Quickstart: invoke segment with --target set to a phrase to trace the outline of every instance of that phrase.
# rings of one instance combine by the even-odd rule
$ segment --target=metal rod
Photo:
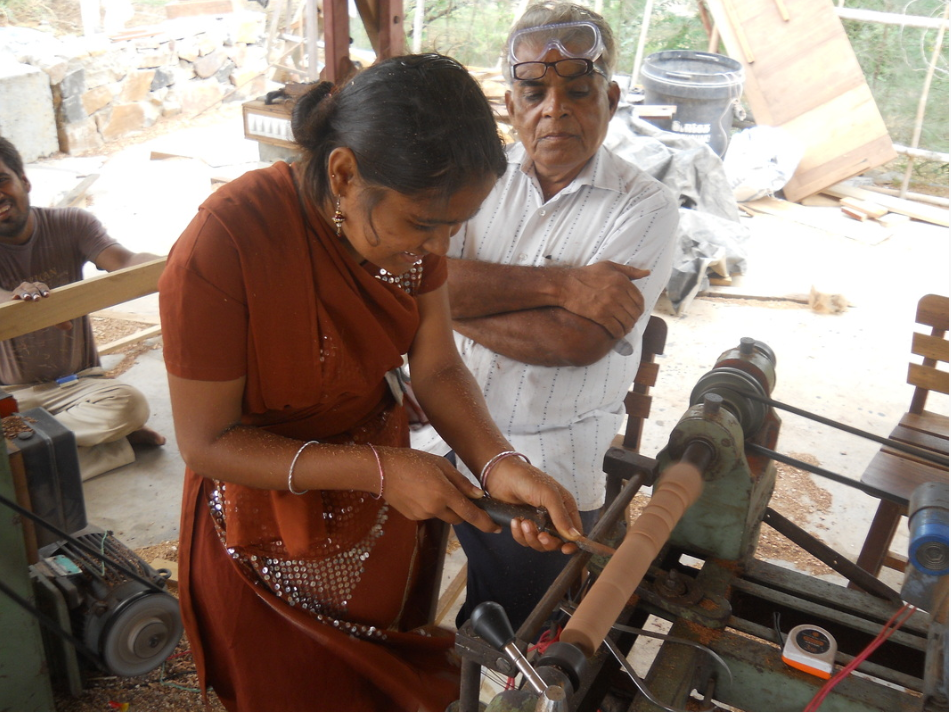
[[[782,409],[803,417],[879,443],[910,454],[932,463],[947,468],[949,464],[948,457],[899,441],[881,436],[844,424],[832,420],[790,405],[745,390],[735,389],[739,393],[744,396],[776,408]]]
[[[701,473],[705,472],[713,461],[716,455],[712,446],[703,440],[698,438],[689,441],[682,454],[680,462],[688,463],[696,467]]]
[[[536,635],[571,586],[578,578],[591,556],[589,552],[579,551],[569,561],[565,568],[558,576],[517,632],[517,639],[522,642],[533,641]],[[613,527],[620,516],[625,514],[628,505],[636,493],[644,484],[649,476],[642,473],[637,473],[629,478],[626,484],[593,528],[589,536],[593,540],[601,540]]]
[[[72,536],[28,510],[0,495],[0,502],[21,515],[26,517],[74,545],[99,560],[109,564],[133,579],[160,593],[167,593],[164,589],[121,564],[112,560],[80,540]]]
[[[907,499],[868,485],[839,474],[782,454],[754,443],[747,442],[745,446],[746,450],[798,468],[854,488],[862,491],[874,497],[896,503],[904,507],[908,505]]]
[[[779,513],[768,507],[762,520],[778,532],[868,593],[886,600],[897,606],[902,605],[902,599],[899,593],[890,588],[878,579]]]
[[[477,660],[462,658],[461,665],[459,709],[462,712],[476,712],[480,710],[479,703],[479,693],[481,685],[481,663]]]
[[[506,644],[503,651],[522,674],[529,685],[538,695],[542,695],[548,687],[548,684],[544,681],[527,660],[525,656],[518,648],[514,640]]]

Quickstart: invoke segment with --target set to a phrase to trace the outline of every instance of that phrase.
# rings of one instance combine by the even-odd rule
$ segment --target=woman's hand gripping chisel
[[[519,505],[507,503],[488,497],[484,497],[471,501],[478,507],[483,510],[489,515],[493,522],[503,527],[508,527],[513,519],[521,519],[533,522],[539,531],[563,539],[554,526],[545,509],[541,508],[536,508],[530,505]],[[585,551],[593,554],[610,556],[615,553],[615,549],[582,536],[575,540],[565,540]]]

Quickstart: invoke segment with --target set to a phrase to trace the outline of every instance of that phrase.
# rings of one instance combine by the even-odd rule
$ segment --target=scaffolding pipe
[[[841,5],[833,9],[840,19],[881,24],[928,29],[947,29],[948,25],[947,15],[943,18],[938,18],[908,15],[895,13],[890,13],[843,7]]]
[[[632,72],[630,87],[633,88],[638,82],[639,73],[642,61],[648,33],[650,25],[650,21],[654,0],[646,0],[640,32]]]
[[[916,116],[911,148],[917,149],[921,134],[928,97],[937,62],[941,53],[948,16],[948,3],[946,3],[943,16],[944,22],[939,29],[930,63],[927,70]],[[905,198],[910,180],[915,160],[914,156],[909,156],[899,195],[901,198]]]
[[[908,147],[897,144],[893,144],[894,150],[900,154],[922,159],[942,162],[948,164],[951,159],[951,154],[917,148]]]

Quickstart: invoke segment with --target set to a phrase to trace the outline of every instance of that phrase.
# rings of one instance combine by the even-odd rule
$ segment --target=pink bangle
[[[514,456],[520,458],[530,465],[530,460],[525,455],[515,451],[503,451],[492,458],[484,465],[479,477],[479,481],[483,491],[488,494],[487,483],[487,479],[491,472],[499,462],[508,457]]]
[[[376,449],[372,444],[367,444],[373,453],[378,467],[380,480],[379,492],[376,496],[371,493],[371,497],[376,500],[380,499],[383,495],[384,485],[384,472],[382,462],[379,454]]]

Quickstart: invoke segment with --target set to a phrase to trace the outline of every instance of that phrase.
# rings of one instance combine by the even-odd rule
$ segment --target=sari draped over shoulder
[[[409,521],[385,503],[359,491],[312,491],[299,495],[206,479],[187,469],[181,526],[182,610],[199,670],[229,707],[270,707],[260,697],[267,693],[278,709],[440,708],[455,697],[456,680],[449,659],[452,638],[407,632],[421,623],[419,605],[435,585],[419,555],[428,532],[426,525]],[[186,380],[223,381],[246,377],[241,422],[297,440],[409,447],[407,418],[386,384],[385,374],[401,364],[420,322],[414,294],[437,288],[446,280],[445,259],[429,255],[414,270],[411,291],[377,278],[378,268],[356,262],[333,231],[296,189],[292,167],[280,162],[269,168],[249,173],[216,191],[203,205],[172,250],[159,286],[167,371]],[[261,636],[288,644],[272,650],[273,671],[261,663]],[[313,646],[312,661],[282,651],[300,646]]]

